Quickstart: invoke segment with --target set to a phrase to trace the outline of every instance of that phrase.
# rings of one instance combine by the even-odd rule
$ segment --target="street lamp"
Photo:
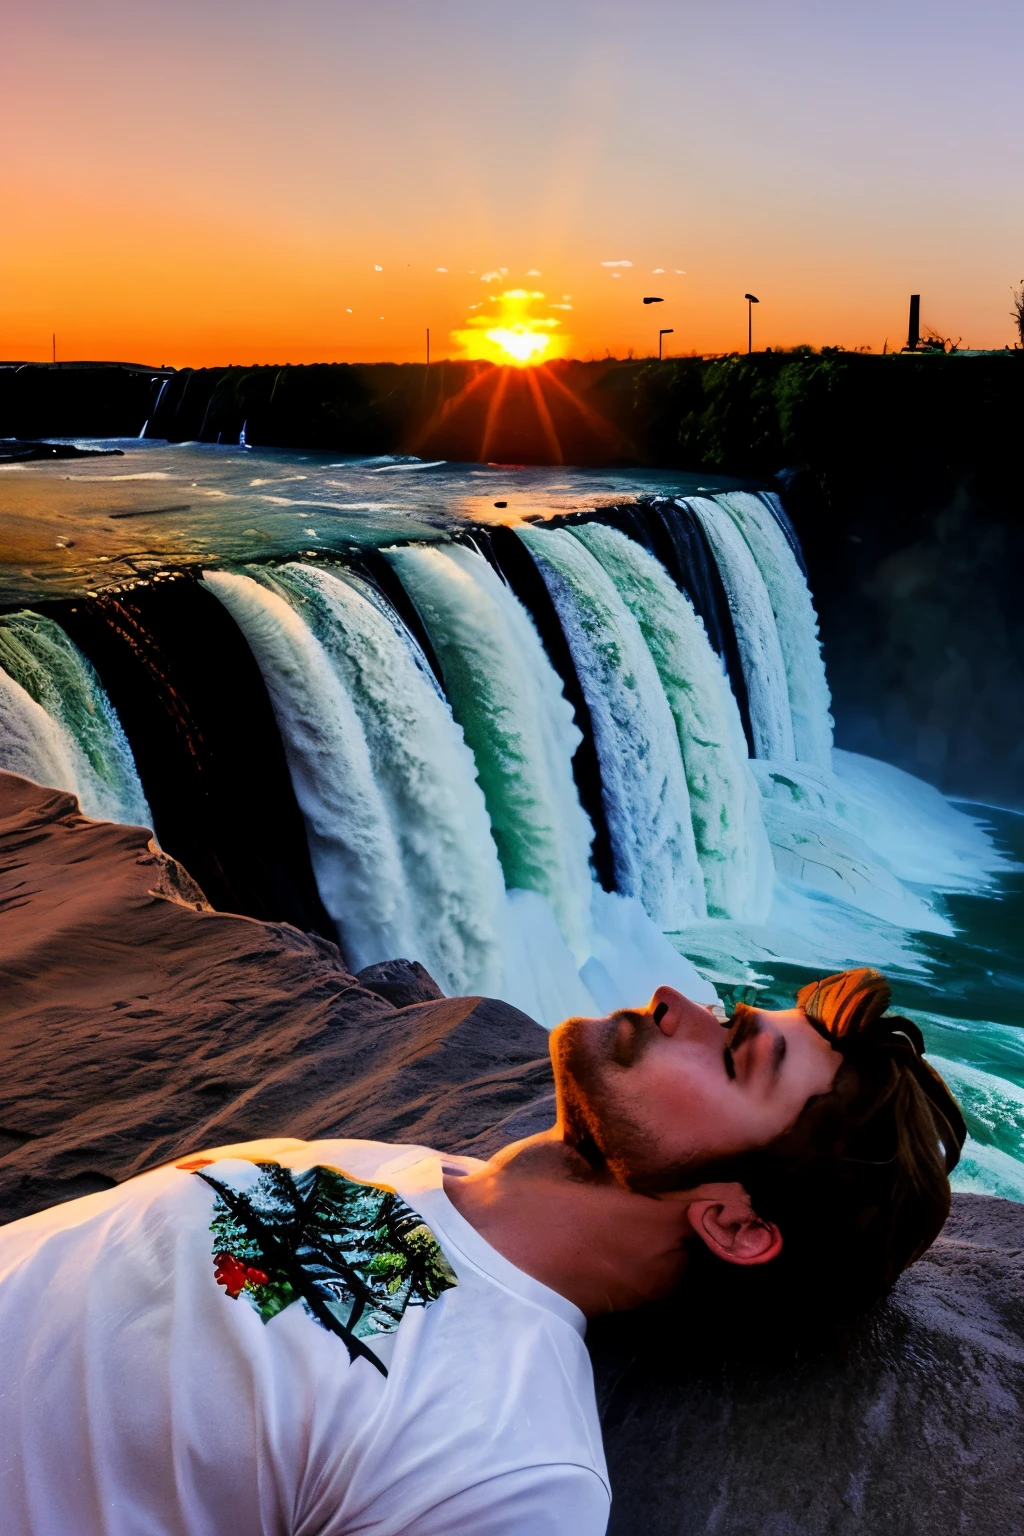
[[[662,347],[664,335],[674,333],[673,328],[666,328],[659,330],[659,351],[658,356],[660,362],[662,359]]]
[[[758,298],[750,293],[743,295],[748,302],[748,356],[752,351],[752,305],[759,302]]]

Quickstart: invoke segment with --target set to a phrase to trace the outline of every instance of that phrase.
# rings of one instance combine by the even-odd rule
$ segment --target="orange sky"
[[[745,348],[747,289],[759,294],[754,345],[901,343],[909,291],[921,291],[923,321],[966,345],[1002,345],[1012,338],[1009,287],[1024,273],[1024,198],[1022,192],[1024,10],[984,0],[972,7],[865,0],[855,8],[782,0],[775,4],[526,0],[514,9],[465,0],[376,0],[373,8],[343,0],[40,0],[6,24],[0,63],[0,125],[6,150],[0,170],[0,358],[45,359],[55,329],[59,355],[187,364],[423,358],[428,325],[434,358],[461,352],[451,337],[509,287],[544,295],[532,304],[573,356],[655,352],[659,325],[673,328],[666,353]],[[663,294],[665,304],[644,308],[643,294]]]

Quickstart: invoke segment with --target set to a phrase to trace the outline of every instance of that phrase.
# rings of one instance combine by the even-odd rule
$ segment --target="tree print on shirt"
[[[344,1341],[351,1360],[364,1357],[386,1376],[386,1369],[364,1340],[394,1331],[409,1305],[425,1305],[459,1282],[428,1225],[394,1190],[353,1180],[337,1170],[319,1165],[296,1173],[271,1160],[258,1162],[258,1180],[244,1191],[233,1188],[205,1167],[191,1164],[192,1171],[214,1191],[214,1274],[232,1299],[246,1298],[265,1323],[297,1301],[318,1323]]]

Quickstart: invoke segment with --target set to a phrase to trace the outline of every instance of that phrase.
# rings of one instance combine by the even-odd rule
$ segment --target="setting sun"
[[[461,349],[464,357],[471,360],[484,360],[503,365],[525,367],[564,355],[569,337],[555,334],[561,322],[556,317],[534,314],[534,307],[544,302],[544,293],[522,289],[513,289],[498,295],[486,313],[473,314],[467,321],[464,328],[454,331],[451,336]]]

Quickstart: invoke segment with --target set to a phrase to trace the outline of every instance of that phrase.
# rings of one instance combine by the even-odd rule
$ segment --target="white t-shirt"
[[[363,1141],[266,1140],[214,1151],[0,1228],[0,1530],[8,1536],[449,1536],[603,1536],[610,1500],[582,1312],[504,1259],[462,1218],[444,1193],[442,1178],[482,1167],[476,1160]]]

